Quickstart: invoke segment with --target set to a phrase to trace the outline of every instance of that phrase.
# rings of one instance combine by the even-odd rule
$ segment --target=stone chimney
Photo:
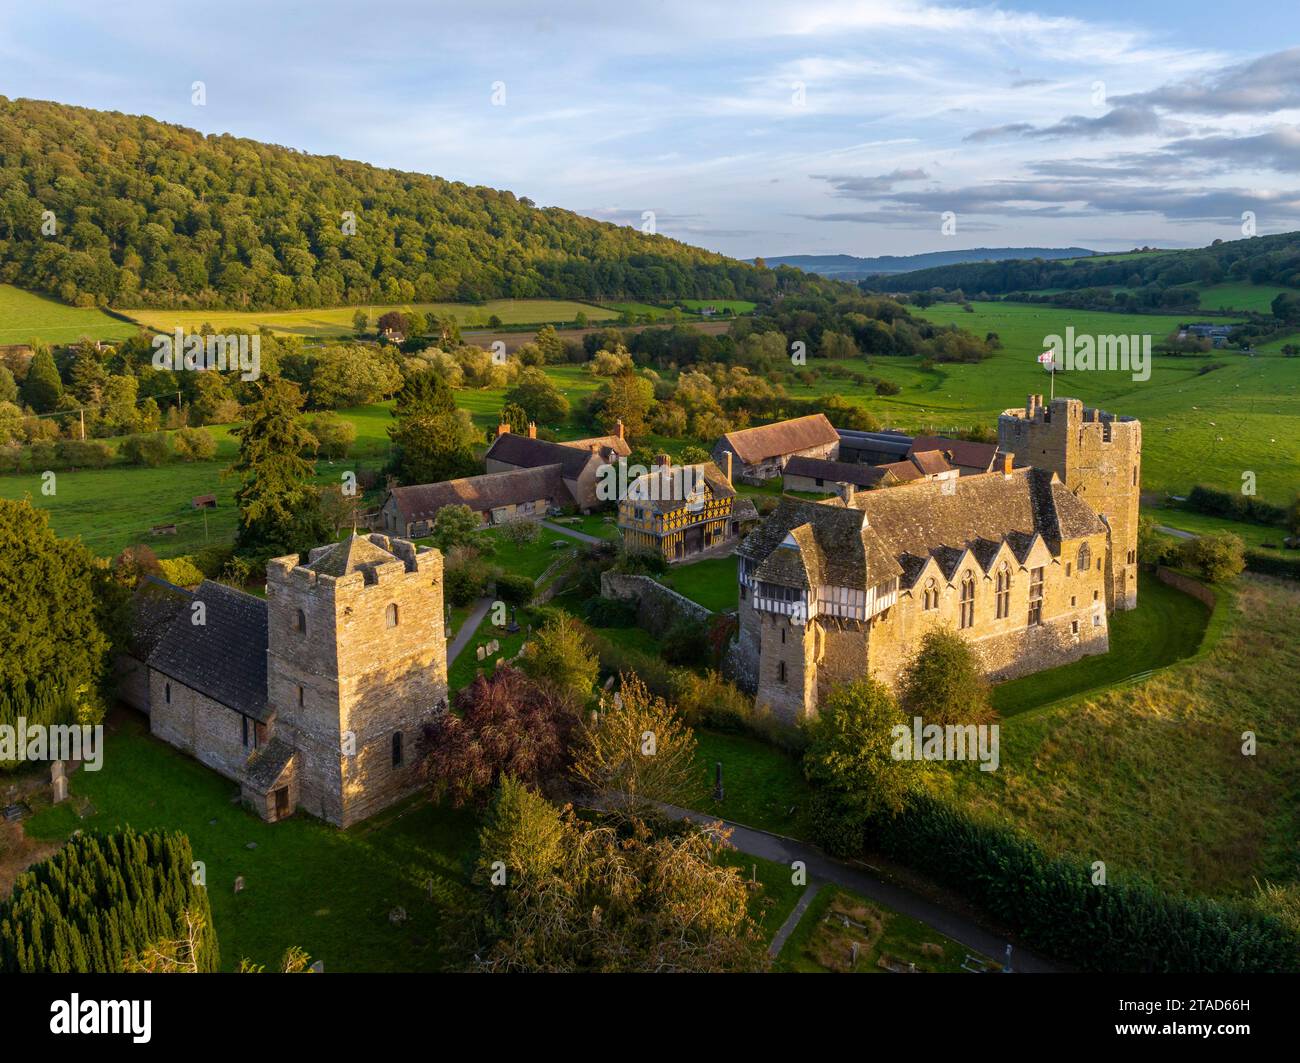
[[[498,423],[496,435],[499,438],[504,435],[510,433],[511,429],[510,424],[503,421],[504,422]]]
[[[846,506],[851,506],[854,502],[856,491],[856,486],[852,483],[845,483],[843,486],[843,499]]]
[[[528,425],[528,437],[532,439],[537,439],[537,429],[534,422],[530,421]]]
[[[733,483],[733,455],[730,449],[725,451],[725,473],[728,484]]]
[[[616,423],[616,431],[617,437],[621,440],[625,438],[625,432],[624,423],[620,418]]]
[[[1009,478],[1012,474],[1014,463],[1014,453],[1004,451],[1000,455],[1002,462],[1002,471],[1005,478]]]
[[[671,467],[671,457],[666,453],[661,453],[655,457],[655,467],[666,468],[664,469]]]

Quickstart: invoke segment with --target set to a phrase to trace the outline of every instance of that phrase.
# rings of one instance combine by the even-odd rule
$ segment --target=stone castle
[[[740,679],[781,718],[794,721],[814,711],[832,685],[868,674],[893,685],[926,632],[940,626],[956,630],[972,644],[988,676],[1001,681],[1109,650],[1108,612],[1136,605],[1136,545],[1141,443],[1140,422],[1085,408],[1077,399],[1056,399],[1045,407],[1040,396],[1031,396],[1023,410],[1007,410],[999,419],[1000,459],[992,470],[953,478],[929,479],[815,502],[784,496],[777,508],[738,548],[739,630],[733,659]]]
[[[266,820],[279,820],[299,808],[343,828],[366,818],[419,789],[422,727],[448,705],[441,552],[398,538],[353,535],[347,540],[312,550],[304,565],[295,554],[269,561],[265,600],[207,580],[192,592],[153,583],[138,598],[135,640],[121,676],[123,698],[149,714],[152,732],[240,784],[241,799]]]

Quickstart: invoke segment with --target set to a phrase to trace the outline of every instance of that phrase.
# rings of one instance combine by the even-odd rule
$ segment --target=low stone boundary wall
[[[1217,602],[1217,597],[1214,591],[1204,584],[1188,576],[1167,567],[1159,566],[1156,571],[1157,578],[1162,582],[1191,596],[1200,601],[1213,611]]]
[[[606,598],[637,601],[638,605],[638,625],[657,637],[661,637],[679,617],[696,620],[707,625],[713,614],[710,610],[664,586],[648,576],[607,572],[601,573],[601,595]]]

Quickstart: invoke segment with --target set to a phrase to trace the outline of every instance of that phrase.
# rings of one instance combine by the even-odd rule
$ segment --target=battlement
[[[422,549],[409,540],[374,533],[367,536],[354,536],[339,543],[328,544],[311,549],[305,564],[295,554],[269,560],[267,568],[268,592],[274,584],[304,593],[313,593],[333,597],[341,593],[355,593],[374,586],[389,586],[412,575],[431,576],[436,583],[441,576],[442,554],[437,549]]]

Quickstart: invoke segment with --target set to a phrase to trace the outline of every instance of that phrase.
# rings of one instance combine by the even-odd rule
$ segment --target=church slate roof
[[[244,777],[249,786],[257,792],[265,793],[273,787],[293,761],[296,754],[295,749],[277,736],[273,736],[268,743],[251,756],[244,770]]]
[[[204,603],[204,624],[193,624],[191,608],[180,609],[148,658],[149,667],[219,703],[263,723],[270,717],[267,702],[267,665],[268,631],[267,603],[260,598],[205,579],[193,593],[192,601]]]
[[[156,577],[146,576],[133,593],[130,632],[126,652],[143,662],[147,660],[166,633],[178,613],[185,609],[193,598],[193,592]]]
[[[348,538],[322,550],[313,550],[311,560],[306,567],[319,574],[339,577],[360,571],[368,576],[375,566],[398,560],[395,556],[372,542],[366,537],[355,533]]]

